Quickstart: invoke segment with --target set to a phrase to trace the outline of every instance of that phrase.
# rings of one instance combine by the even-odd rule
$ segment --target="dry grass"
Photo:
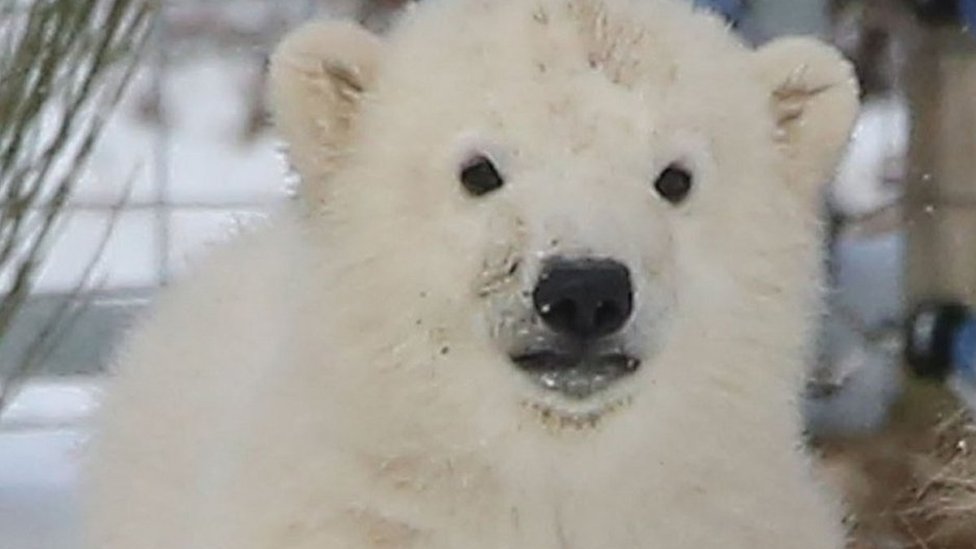
[[[818,445],[826,478],[843,493],[848,502],[852,549],[976,549],[976,424],[972,416],[938,388],[916,388],[900,403],[890,427],[881,433],[862,439],[821,441]]]

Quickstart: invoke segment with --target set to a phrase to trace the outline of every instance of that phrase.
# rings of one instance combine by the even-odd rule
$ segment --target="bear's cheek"
[[[517,210],[504,204],[498,204],[483,222],[483,231],[480,237],[475,237],[474,247],[475,271],[473,275],[473,294],[479,298],[487,298],[501,293],[508,294],[517,294],[521,291],[528,265],[526,257],[529,237],[527,224]]]
[[[627,248],[623,250],[624,258],[631,267],[636,289],[639,294],[647,293],[655,294],[666,288],[673,287],[674,276],[676,265],[678,246],[681,242],[681,235],[675,233],[678,228],[669,220],[662,220],[663,216],[656,216],[659,218],[633,228],[621,241],[627,243]]]

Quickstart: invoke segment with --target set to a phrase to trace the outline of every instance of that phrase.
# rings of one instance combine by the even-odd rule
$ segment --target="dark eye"
[[[655,184],[655,188],[662,198],[675,205],[679,204],[685,200],[691,191],[693,184],[693,176],[690,171],[679,164],[671,164],[660,174]]]
[[[492,162],[486,157],[482,155],[478,155],[473,157],[463,165],[460,175],[460,179],[467,192],[474,196],[482,196],[501,188],[505,182],[502,176]]]

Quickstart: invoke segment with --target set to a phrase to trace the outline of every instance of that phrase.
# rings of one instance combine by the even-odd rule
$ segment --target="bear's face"
[[[827,175],[853,116],[856,94],[847,68],[831,51],[804,41],[785,42],[755,53],[737,43],[718,22],[677,3],[568,0],[478,2],[462,0],[419,9],[385,44],[358,29],[334,24],[307,28],[287,40],[275,58],[272,92],[295,165],[305,178],[305,196],[346,248],[361,248],[361,258],[374,258],[389,287],[419,294],[418,309],[440,301],[472,312],[462,327],[445,325],[444,332],[472,330],[480,352],[496,358],[494,367],[515,371],[515,390],[534,406],[572,418],[593,418],[649,390],[673,371],[713,367],[698,359],[700,348],[759,339],[781,309],[763,304],[775,298],[795,312],[815,282],[814,189]],[[739,315],[775,315],[758,323]],[[419,332],[433,320],[416,318]]]

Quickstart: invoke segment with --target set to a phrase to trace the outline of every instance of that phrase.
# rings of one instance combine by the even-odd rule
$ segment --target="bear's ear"
[[[801,186],[801,192],[813,194],[831,178],[848,141],[859,107],[859,91],[853,68],[834,48],[811,38],[784,38],[772,42],[758,50],[756,54],[760,77],[770,90],[770,104],[776,123],[776,141],[786,157],[788,176],[791,184]]]
[[[268,92],[272,114],[278,130],[287,144],[292,164],[306,180],[324,178],[332,173],[349,147],[350,134],[364,97],[372,89],[383,46],[379,38],[353,22],[311,22],[294,31],[281,42],[271,58]]]

